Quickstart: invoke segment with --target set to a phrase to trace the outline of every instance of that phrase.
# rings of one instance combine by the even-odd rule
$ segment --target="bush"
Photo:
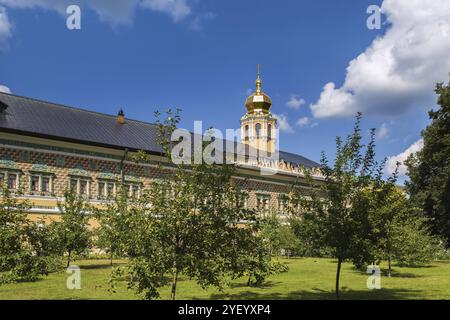
[[[277,261],[269,261],[271,262],[259,266],[259,268],[255,268],[253,272],[249,276],[247,286],[253,286],[258,287],[262,285],[267,277],[281,273],[286,272],[290,269],[287,265]]]
[[[49,273],[61,270],[63,263],[60,257],[56,256],[50,256],[44,257],[35,255],[29,250],[24,250],[9,257],[8,261],[9,265],[8,269],[0,275],[0,284],[16,282],[36,281],[44,275],[48,275]]]
[[[435,260],[440,259],[445,255],[445,242],[440,238],[436,236],[430,235],[427,226],[426,219],[419,217],[412,217],[412,218],[400,221],[395,225],[393,236],[393,256],[399,266],[415,267],[424,266]]]

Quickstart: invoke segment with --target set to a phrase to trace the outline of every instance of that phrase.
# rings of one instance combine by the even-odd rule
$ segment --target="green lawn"
[[[299,259],[281,260],[289,266],[289,272],[270,277],[264,287],[258,288],[250,288],[245,285],[247,279],[241,279],[233,282],[222,293],[214,289],[203,290],[192,281],[182,279],[177,290],[178,299],[334,299],[333,285],[336,264],[334,260],[326,259],[305,258]],[[450,299],[450,261],[434,263],[431,267],[421,268],[404,268],[394,267],[394,274],[390,279],[383,275],[381,283],[382,289],[369,291],[366,287],[367,275],[355,270],[350,263],[344,264],[341,277],[342,299]],[[81,268],[81,290],[66,290],[66,280],[68,275],[64,272],[52,274],[37,282],[12,284],[0,286],[0,299],[135,299],[139,298],[126,288],[125,283],[120,283],[117,289],[117,294],[108,292],[109,285],[108,280],[110,272],[109,262],[105,260],[86,260],[74,262]],[[166,300],[169,296],[169,288],[164,288],[162,298]]]

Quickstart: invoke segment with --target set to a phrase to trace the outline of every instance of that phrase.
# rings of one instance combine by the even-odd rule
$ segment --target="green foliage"
[[[289,224],[292,231],[297,240],[298,245],[296,251],[296,255],[302,257],[325,257],[327,258],[335,256],[333,250],[328,247],[320,245],[315,241],[314,241],[312,237],[314,233],[309,231],[314,227],[311,225],[311,221],[302,219],[296,216],[292,216],[289,220]]]
[[[201,163],[193,165],[173,165],[173,170],[167,170],[160,166],[160,172],[164,175],[164,179],[155,181],[144,191],[139,199],[127,199],[126,207],[117,202],[116,207],[121,207],[118,223],[114,228],[118,230],[128,230],[129,237],[122,238],[123,251],[130,259],[129,264],[115,273],[115,277],[127,277],[129,286],[148,299],[159,297],[159,289],[167,284],[171,284],[171,298],[175,299],[178,280],[180,273],[194,280],[202,287],[214,286],[220,289],[226,282],[226,276],[236,277],[265,268],[270,261],[270,255],[261,252],[262,238],[258,235],[261,226],[256,211],[244,209],[245,194],[231,177],[235,174],[234,166]],[[172,144],[169,139],[179,120],[179,111],[173,112],[169,110],[166,119],[161,121],[157,112],[158,141],[169,158]],[[265,270],[257,275],[259,281],[274,270]],[[145,161],[145,154],[139,153],[139,161]]]
[[[27,218],[27,213],[30,207],[29,203],[26,201],[19,200],[11,194],[5,185],[0,193],[0,284],[22,281],[34,281],[54,270],[59,269],[58,260],[54,255],[51,243],[54,241],[45,228],[39,225],[31,223]]]
[[[389,264],[389,271],[390,273],[392,259],[396,260],[398,264],[405,266],[417,266],[427,264],[441,256],[445,242],[439,237],[430,235],[428,219],[424,217],[421,210],[411,205],[404,191],[392,185],[385,194],[384,201],[379,203],[378,207],[370,213],[372,228],[372,232],[377,240],[373,247],[373,254],[378,260],[387,259]]]
[[[411,155],[407,162],[410,180],[407,184],[408,191],[414,204],[422,209],[429,218],[432,227],[431,230],[434,234],[444,236],[450,245],[450,136],[450,82],[446,85],[442,84],[438,84],[435,91],[438,95],[438,103],[440,107],[438,110],[429,112],[431,123],[422,133],[424,144],[423,149],[415,154]]]
[[[428,265],[433,261],[442,257],[445,251],[445,244],[439,236],[431,236],[429,233],[429,229],[426,218],[419,216],[411,215],[409,216],[397,216],[392,227],[392,253],[394,258],[400,266],[416,267]]]
[[[270,213],[263,218],[261,222],[261,235],[267,244],[270,257],[271,256],[283,255],[290,256],[296,256],[301,255],[303,248],[300,241],[287,221],[283,222],[280,219],[277,213]]]
[[[122,188],[122,184],[119,184],[118,188],[119,192],[114,197],[113,201],[106,201],[102,208],[93,208],[94,213],[101,227],[95,230],[96,242],[96,247],[102,249],[109,254],[111,262],[114,256],[123,256],[125,252],[124,245],[127,241],[127,239],[133,231],[129,229],[129,225],[123,223],[123,215],[128,211],[128,199],[126,191]]]
[[[37,223],[27,224],[25,226],[25,231],[27,235],[29,243],[33,249],[35,255],[43,257],[58,255],[60,251],[60,248],[58,244],[57,224],[53,222],[47,225],[44,221],[38,221]]]
[[[17,200],[5,186],[2,186],[0,194],[0,272],[3,271],[10,270],[13,265],[17,262],[17,255],[22,252],[23,244],[26,239],[24,227],[28,222],[27,219],[27,212],[30,207],[29,202]]]
[[[361,143],[360,124],[361,117],[358,113],[354,130],[344,143],[337,137],[336,144],[336,158],[332,167],[326,157],[322,156],[322,171],[325,177],[325,184],[319,184],[308,177],[312,191],[305,197],[294,185],[290,198],[290,207],[293,214],[291,222],[297,236],[314,251],[325,249],[338,259],[338,266],[336,274],[336,294],[339,299],[339,278],[342,261],[350,260],[358,268],[363,269],[369,264],[378,264],[384,259],[388,259],[389,273],[391,269],[391,260],[396,259],[399,264],[413,266],[426,264],[435,259],[442,253],[443,241],[437,237],[430,236],[426,219],[411,206],[405,194],[396,187],[397,171],[386,181],[381,177],[384,163],[378,164],[375,160],[374,130],[372,130],[370,142],[365,146]]]
[[[67,253],[67,266],[69,266],[73,254],[80,254],[85,252],[90,249],[91,245],[92,232],[88,229],[89,217],[89,212],[93,210],[87,205],[85,200],[80,196],[79,196],[72,190],[65,191],[65,201],[57,203],[61,214],[61,221],[55,222],[55,230],[57,247],[61,254]]]
[[[376,250],[373,250],[374,244],[378,239],[371,220],[372,213],[376,211],[385,196],[388,184],[382,180],[383,163],[378,164],[375,158],[375,129],[371,131],[370,141],[367,146],[363,145],[360,126],[361,114],[357,114],[354,131],[343,142],[341,138],[336,138],[336,154],[334,164],[330,165],[328,158],[322,153],[321,170],[325,178],[324,184],[313,181],[311,177],[307,177],[311,188],[307,196],[304,195],[304,190],[294,186],[290,196],[290,210],[294,219],[298,219],[296,227],[297,234],[301,236],[303,241],[315,249],[325,249],[330,251],[338,260],[336,276],[336,294],[339,299],[339,280],[342,261],[350,260],[358,267],[376,261]],[[396,180],[394,176],[390,184]]]

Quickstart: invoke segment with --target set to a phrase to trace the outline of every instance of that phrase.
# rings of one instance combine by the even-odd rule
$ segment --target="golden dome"
[[[260,67],[258,64],[258,76],[256,82],[256,91],[249,96],[246,100],[245,104],[249,114],[255,113],[255,110],[260,110],[264,113],[269,113],[272,102],[270,97],[262,91],[262,81],[260,77]]]

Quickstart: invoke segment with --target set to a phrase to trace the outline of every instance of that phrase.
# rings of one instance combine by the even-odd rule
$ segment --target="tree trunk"
[[[338,257],[338,262],[336,274],[336,285],[335,289],[336,295],[336,299],[339,300],[339,288],[340,274],[342,261],[341,257]]]
[[[172,287],[171,292],[171,300],[175,300],[176,296],[176,289],[178,277],[178,269],[179,268],[175,267],[173,273]]]
[[[392,272],[391,265],[391,257],[389,253],[388,256],[388,276],[390,279],[391,275],[391,270]]]
[[[247,285],[249,288],[251,286],[251,282],[252,276],[251,273],[248,278]]]
[[[71,256],[71,250],[69,250],[68,253],[67,268],[70,266]]]

